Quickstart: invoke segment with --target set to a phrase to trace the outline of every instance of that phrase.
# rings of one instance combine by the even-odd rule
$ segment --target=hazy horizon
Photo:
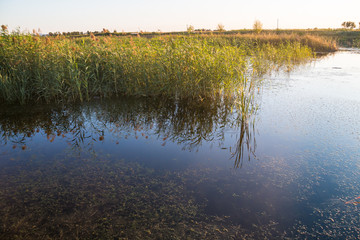
[[[322,0],[316,1],[305,0],[297,3],[281,0],[270,2],[262,0],[255,2],[236,1],[232,0],[217,2],[213,0],[206,1],[202,0],[188,0],[171,2],[160,0],[149,1],[137,0],[131,2],[123,1],[104,0],[100,2],[91,0],[87,1],[82,0],[74,2],[69,0],[59,1],[53,1],[37,0],[33,1],[17,0],[10,1],[0,0],[0,24],[4,24],[9,26],[10,31],[19,27],[23,31],[30,31],[40,29],[42,33],[54,32],[91,31],[100,31],[105,28],[111,31],[126,32],[146,31],[151,32],[160,30],[166,32],[186,30],[187,25],[191,25],[198,29],[215,29],[219,23],[223,24],[226,30],[243,29],[251,29],[255,20],[262,21],[264,29],[276,29],[278,20],[280,29],[341,28],[341,23],[345,21],[353,21],[359,27],[360,17],[358,10],[360,6],[360,1],[356,0],[342,1],[341,5],[333,0],[326,1]]]

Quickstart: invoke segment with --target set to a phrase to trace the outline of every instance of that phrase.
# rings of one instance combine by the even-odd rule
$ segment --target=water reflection
[[[238,123],[239,127],[240,135],[237,142],[236,146],[235,151],[232,155],[234,159],[234,168],[241,168],[243,163],[244,158],[250,161],[252,157],[256,157],[255,153],[256,149],[255,127],[255,120],[248,122],[250,121],[246,118],[247,119],[240,119]],[[247,158],[243,157],[247,155]],[[250,116],[247,117],[250,118]]]
[[[141,139],[155,138],[164,146],[169,141],[181,146],[183,150],[192,151],[197,150],[204,143],[215,143],[218,147],[223,147],[226,131],[237,131],[238,140],[228,147],[235,162],[234,167],[241,167],[244,157],[249,159],[255,152],[255,121],[253,108],[248,107],[245,112],[233,98],[218,97],[210,100],[180,100],[157,98],[123,98],[104,101],[95,101],[87,103],[68,106],[69,105],[18,106],[1,108],[0,129],[1,134],[0,147],[9,147],[26,149],[28,145],[37,141],[41,138],[46,138],[47,142],[60,146],[64,142],[71,148],[72,153],[91,153],[96,156],[94,145],[109,139],[117,144],[130,138]],[[251,104],[255,104],[252,98]]]

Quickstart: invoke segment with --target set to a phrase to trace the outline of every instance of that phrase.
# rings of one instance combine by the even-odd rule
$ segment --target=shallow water
[[[317,60],[290,73],[278,73],[266,78],[256,94],[257,113],[247,122],[239,122],[233,104],[222,99],[211,102],[195,102],[142,98],[125,98],[93,102],[70,106],[2,106],[0,113],[0,239],[49,237],[53,238],[148,239],[181,239],[185,238],[228,239],[290,238],[355,239],[359,236],[360,170],[360,53],[354,50],[340,52]]]

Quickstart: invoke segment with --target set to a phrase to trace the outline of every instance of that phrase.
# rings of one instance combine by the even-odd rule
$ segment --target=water
[[[277,238],[356,239],[360,234],[359,224],[360,180],[360,96],[360,53],[353,50],[340,52],[320,59],[291,73],[278,73],[267,78],[256,94],[255,101],[260,109],[246,121],[240,122],[233,103],[218,99],[212,102],[194,102],[147,98],[125,98],[74,105],[3,106],[0,111],[0,239],[27,238],[136,239],[250,239]]]

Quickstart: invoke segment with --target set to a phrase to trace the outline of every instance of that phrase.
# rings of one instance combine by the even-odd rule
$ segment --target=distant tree
[[[1,31],[2,29],[1,34],[4,35],[8,33],[8,27],[5,25],[1,25]]]
[[[104,27],[100,33],[101,35],[110,36],[110,31],[107,29],[105,28]],[[94,33],[96,33],[95,31]]]
[[[347,27],[351,29],[352,29],[356,28],[356,24],[353,22],[347,22]]]
[[[189,33],[194,32],[195,29],[193,25],[189,25],[188,27],[187,25],[187,32]]]
[[[259,20],[255,20],[254,24],[253,25],[253,29],[258,35],[262,30],[263,25]]]
[[[354,22],[348,21],[347,22],[343,22],[341,25],[345,28],[349,29],[353,30],[352,29],[356,28],[356,24]]]
[[[55,35],[51,32],[47,33],[50,35],[48,36],[52,36]]]
[[[200,29],[196,29],[193,31],[198,32],[212,32],[212,30],[211,29],[207,29],[204,28]],[[219,29],[215,30],[218,31],[218,30]]]
[[[225,28],[223,24],[219,23],[217,26],[217,31],[222,32],[226,31],[225,30]]]

